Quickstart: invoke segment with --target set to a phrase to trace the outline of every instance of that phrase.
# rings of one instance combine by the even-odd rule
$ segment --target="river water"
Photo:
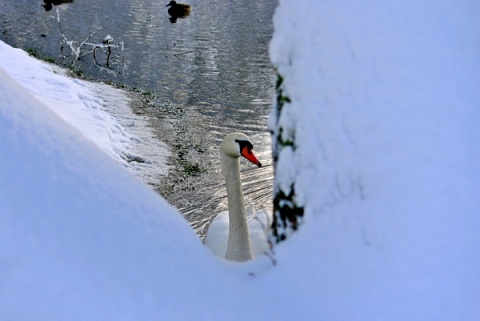
[[[150,106],[140,111],[149,114],[159,138],[170,146],[173,154],[170,163],[173,169],[168,176],[160,179],[154,188],[182,212],[197,233],[203,235],[208,224],[215,214],[226,209],[226,193],[220,172],[219,145],[225,133],[241,131],[250,136],[257,156],[264,166],[260,168],[241,160],[245,196],[257,207],[271,208],[273,172],[271,156],[271,141],[266,124],[274,93],[275,74],[268,57],[268,45],[273,31],[272,18],[278,0],[191,0],[192,9],[189,16],[172,21],[167,12],[167,0],[95,0],[53,1],[53,3],[65,2],[50,9],[42,0],[0,1],[0,39],[13,46],[25,49],[34,47],[39,56],[52,58],[59,64],[69,64],[73,61],[69,49],[61,46],[62,38],[57,20],[57,8],[60,17],[61,27],[66,38],[80,43],[95,31],[103,27],[87,41],[94,44],[101,43],[106,35],[112,35],[114,44],[124,43],[124,50],[114,47],[107,67],[105,54],[96,54],[97,64],[89,54],[76,63],[86,76],[102,80],[107,80],[150,91],[157,97]]]

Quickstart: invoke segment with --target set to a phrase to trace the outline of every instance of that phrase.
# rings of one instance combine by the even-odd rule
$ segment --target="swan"
[[[220,148],[222,173],[225,179],[228,204],[228,211],[224,211],[217,215],[210,225],[206,234],[204,241],[205,245],[210,248],[215,255],[234,261],[246,261],[264,253],[270,248],[268,241],[268,231],[272,223],[272,214],[266,210],[255,211],[254,207],[250,204],[246,209],[244,199],[240,174],[240,165],[239,158],[242,156],[259,167],[262,166],[256,157],[252,150],[253,146],[248,136],[242,133],[235,132],[225,136]]]

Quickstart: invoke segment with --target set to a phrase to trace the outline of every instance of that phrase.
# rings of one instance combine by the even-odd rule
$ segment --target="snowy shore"
[[[142,155],[133,148],[137,138],[107,114],[98,112],[105,104],[81,81],[59,79],[46,65],[34,63],[18,49],[1,59],[10,59],[12,66],[0,66],[0,291],[0,320],[253,320],[426,321],[480,321],[480,200],[480,108],[480,21],[480,4],[474,1],[352,1],[318,0],[281,1],[274,18],[275,32],[270,47],[270,58],[284,78],[284,92],[291,102],[284,105],[275,126],[283,126],[283,134],[294,138],[280,153],[275,176],[277,187],[286,188],[294,184],[298,203],[306,209],[302,227],[275,247],[275,264],[266,256],[240,264],[217,259],[206,249],[179,212],[125,169],[133,170],[124,155]],[[62,115],[62,108],[73,105],[86,109],[85,113]],[[26,89],[40,75],[45,79]]]
[[[72,126],[104,152],[148,184],[158,183],[158,178],[167,173],[166,159],[169,154],[168,147],[156,137],[146,116],[134,114],[130,105],[132,99],[126,91],[101,83],[91,82],[73,78],[68,76],[68,71],[57,66],[35,59],[22,50],[14,48],[0,41],[0,67],[19,84],[67,123]]]

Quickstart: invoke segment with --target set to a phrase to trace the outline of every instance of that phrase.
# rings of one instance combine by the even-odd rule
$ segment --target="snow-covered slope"
[[[285,136],[295,137],[296,151],[286,146],[278,157],[276,184],[287,191],[294,182],[298,202],[305,207],[305,224],[286,246],[289,257],[289,270],[298,272],[298,279],[286,279],[285,288],[292,288],[301,283],[308,284],[298,295],[318,307],[318,320],[480,320],[480,251],[480,170],[480,59],[480,4],[474,1],[378,2],[371,1],[339,3],[335,1],[282,1],[275,15],[275,32],[271,47],[271,57],[284,79],[284,92],[293,103],[284,105],[279,121]]]
[[[261,301],[249,282],[254,279],[244,271],[236,272],[235,265],[230,266],[213,257],[180,214],[149,188],[108,157],[34,98],[5,73],[0,70],[0,153],[2,157],[0,169],[0,284],[0,320],[142,320],[163,319],[190,320],[196,318],[204,320],[219,318],[225,320],[248,315],[242,306],[247,305],[258,311]]]
[[[33,76],[12,79],[12,74],[0,71],[0,297],[0,320],[401,320],[452,320],[475,321],[480,319],[480,255],[480,200],[480,151],[480,92],[477,87],[480,82],[480,5],[473,1],[376,1],[281,1],[275,16],[275,32],[270,49],[272,60],[284,78],[285,90],[293,102],[285,105],[279,122],[295,135],[297,151],[283,150],[277,169],[279,187],[295,182],[299,203],[305,207],[305,219],[301,229],[275,248],[275,267],[266,256],[245,264],[227,263],[210,255],[178,212],[111,158],[50,109],[41,98],[51,91],[36,92],[24,86]],[[84,105],[83,87],[68,87],[64,91],[80,98],[72,108]],[[17,61],[22,66],[27,60],[20,54]],[[61,79],[49,85],[63,87]]]
[[[22,50],[13,48],[0,41],[0,67],[23,87],[46,106],[97,146],[104,152],[149,184],[156,184],[160,175],[166,174],[168,168],[165,163],[168,154],[167,147],[155,137],[146,117],[133,113],[129,104],[130,100],[126,92],[101,83],[96,83],[65,77],[66,71],[56,66],[29,57],[27,53]],[[130,161],[141,158],[142,162]]]
[[[0,84],[2,100],[0,111],[1,162],[0,177],[2,184],[0,199],[1,222],[0,229],[2,263],[1,268],[0,315],[3,320],[56,319],[60,316],[69,316],[73,319],[85,320],[87,316],[119,316],[131,313],[130,298],[143,295],[137,292],[140,287],[162,286],[154,276],[161,265],[164,273],[173,273],[168,257],[171,251],[165,249],[162,239],[170,238],[170,249],[178,246],[178,256],[187,255],[193,257],[202,251],[202,247],[181,217],[160,198],[110,160],[21,88],[2,71]],[[152,284],[143,284],[149,274]],[[114,301],[117,311],[111,311]],[[102,306],[109,310],[101,313]],[[141,298],[145,302],[148,306],[148,298]],[[187,273],[186,265],[182,270]]]

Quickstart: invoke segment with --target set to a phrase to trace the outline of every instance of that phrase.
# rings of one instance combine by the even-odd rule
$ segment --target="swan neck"
[[[240,174],[240,168],[239,159],[231,157],[221,152],[222,172],[225,178],[227,194],[229,215],[229,235],[226,253],[226,259],[238,261],[244,261],[253,259],[250,243],[248,229],[243,192]]]

